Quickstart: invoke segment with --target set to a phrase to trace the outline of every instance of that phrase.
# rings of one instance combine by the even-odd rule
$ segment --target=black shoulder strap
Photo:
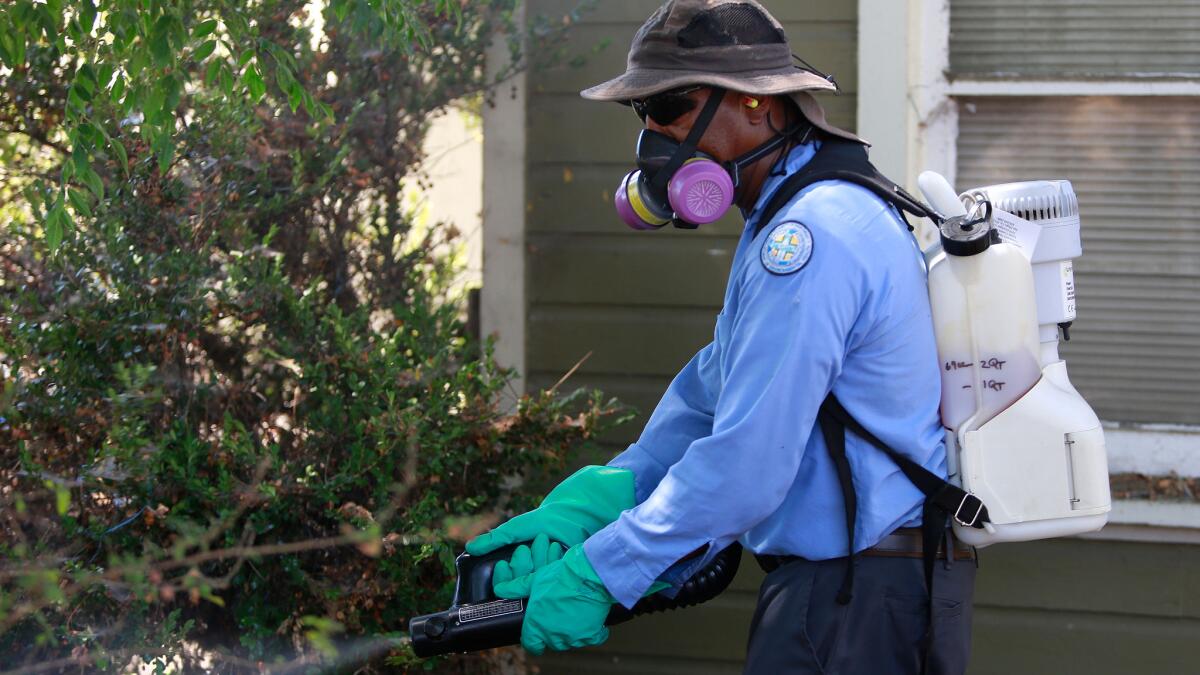
[[[934,566],[948,520],[953,518],[962,525],[982,529],[990,520],[986,507],[978,497],[961,489],[886,445],[849,414],[831,392],[819,410],[818,421],[832,459],[843,494],[849,546],[847,569],[836,600],[841,604],[848,604],[852,597],[854,566],[854,542],[857,502],[845,446],[845,434],[848,429],[887,455],[926,497],[922,512],[922,541],[924,574],[929,598],[929,622],[924,641],[922,672],[926,671],[928,651],[933,639],[932,606]],[[947,542],[947,557],[954,556],[951,545]]]
[[[814,183],[827,180],[844,180],[865,187],[902,212],[906,212],[920,218],[940,219],[938,214],[895,183],[881,174],[868,158],[866,147],[859,143],[843,139],[828,137],[822,142],[822,146],[813,158],[799,171],[789,176],[771,197],[758,220],[755,236],[803,189]]]

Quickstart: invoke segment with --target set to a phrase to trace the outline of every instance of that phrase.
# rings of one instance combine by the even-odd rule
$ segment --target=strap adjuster
[[[984,504],[978,497],[969,492],[965,492],[963,497],[953,516],[953,518],[956,522],[965,527],[975,527],[984,509]],[[963,519],[960,515],[964,506],[969,500],[974,500],[976,506],[974,514],[969,521]]]

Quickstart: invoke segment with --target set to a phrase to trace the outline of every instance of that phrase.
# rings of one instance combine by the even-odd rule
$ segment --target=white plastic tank
[[[1016,247],[1000,242],[991,229],[989,215],[978,209],[968,215],[957,198],[931,199],[936,209],[953,214],[942,223],[941,238],[944,255],[929,270],[929,290],[942,377],[943,391],[941,413],[944,426],[955,432],[980,427],[1029,391],[1041,377],[1035,284],[1029,261]],[[942,177],[923,173],[920,185],[927,196],[943,193],[953,196],[953,192]]]

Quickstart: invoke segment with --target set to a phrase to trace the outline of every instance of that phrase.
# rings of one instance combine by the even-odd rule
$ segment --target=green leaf
[[[97,10],[92,0],[83,0],[79,9],[80,24],[85,33],[90,34],[94,26],[97,14]]]
[[[65,215],[65,211],[61,201],[56,201],[54,205],[47,215],[45,226],[45,231],[47,246],[52,250],[57,249],[63,240],[64,228],[63,216]]]
[[[118,74],[115,79],[110,94],[110,100],[115,103],[121,99],[124,93],[126,84],[125,78],[121,75]]]
[[[266,93],[266,86],[256,66],[250,66],[245,72],[242,77],[243,82],[249,91],[253,102],[258,103]]]
[[[152,54],[159,65],[169,65],[172,61],[172,53],[169,39],[172,27],[172,18],[168,15],[162,15],[155,23],[150,35],[149,43]]]
[[[0,26],[0,61],[10,68],[16,68],[18,64],[15,57],[15,39],[9,31],[9,26]]]
[[[333,0],[332,5],[333,10],[336,17],[339,22],[343,22],[348,14],[349,8],[349,0]]]
[[[102,63],[99,68],[96,77],[98,86],[107,88],[112,80],[115,69],[114,65],[110,63]]]
[[[158,121],[164,111],[167,91],[160,80],[158,85],[153,87],[147,95],[142,105],[142,109],[147,123],[154,124]]]
[[[157,158],[159,171],[165,174],[170,167],[173,157],[175,149],[174,141],[170,134],[166,133],[162,133],[153,141],[153,146]]]
[[[210,19],[199,24],[195,27],[192,33],[192,38],[198,40],[208,36],[214,32],[218,25],[218,19]]]
[[[141,50],[134,50],[127,67],[130,77],[135,77],[148,65],[149,57],[145,51]]]
[[[63,516],[66,514],[70,504],[70,491],[66,487],[58,486],[56,489],[56,507],[59,516]]]
[[[222,67],[220,72],[221,86],[222,90],[226,97],[230,97],[233,95],[234,81],[232,73],[228,67]]]
[[[79,176],[82,181],[87,184],[98,200],[102,201],[104,198],[104,188],[103,183],[99,175],[90,166],[84,171],[80,171]]]
[[[240,68],[245,66],[255,54],[255,50],[252,48],[243,51],[239,57],[237,63],[238,67]]]
[[[212,54],[216,46],[216,42],[211,40],[204,43],[194,51],[193,57],[197,62],[202,61],[210,55]]]
[[[207,67],[205,77],[205,82],[211,84],[215,84],[218,80],[223,63],[220,59],[215,59],[210,61]]]
[[[15,36],[14,59],[17,64],[24,64],[26,59],[26,36],[22,33]]]
[[[81,174],[90,169],[90,161],[88,148],[80,141],[76,140],[72,150],[71,160],[76,169],[76,174]],[[78,130],[76,130],[76,138],[78,135]]]
[[[170,27],[169,34],[170,40],[175,50],[180,51],[184,49],[187,44],[188,34],[183,22],[174,16],[172,16],[168,26]]]
[[[182,83],[175,75],[163,78],[160,82],[164,89],[163,116],[171,115],[178,106],[182,90]]]
[[[293,81],[291,87],[287,91],[290,109],[294,114],[299,107],[304,97],[304,91],[300,84]]]
[[[92,213],[88,197],[85,193],[75,188],[68,188],[68,199],[76,211],[87,217],[91,217]]]
[[[128,175],[128,160],[127,153],[122,142],[118,139],[110,139],[109,147],[117,157],[123,171]]]
[[[67,97],[69,106],[73,108],[77,111],[83,111],[86,107],[87,101],[83,98],[80,86],[72,85],[68,91],[68,95]]]

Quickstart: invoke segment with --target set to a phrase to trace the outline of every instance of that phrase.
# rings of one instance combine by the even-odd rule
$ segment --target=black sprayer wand
[[[497,598],[493,592],[492,575],[496,562],[510,558],[515,548],[515,544],[478,557],[463,553],[456,560],[458,579],[451,608],[441,612],[415,617],[410,621],[409,628],[415,653],[422,658],[453,653],[469,652],[518,644],[520,640],[521,628],[525,613],[525,600]],[[688,607],[705,602],[717,596],[727,588],[738,570],[743,548],[735,543],[717,554],[713,560],[689,579],[672,599],[659,592],[643,598],[631,610],[615,604],[606,619],[606,625],[612,626],[629,620],[639,615]]]

